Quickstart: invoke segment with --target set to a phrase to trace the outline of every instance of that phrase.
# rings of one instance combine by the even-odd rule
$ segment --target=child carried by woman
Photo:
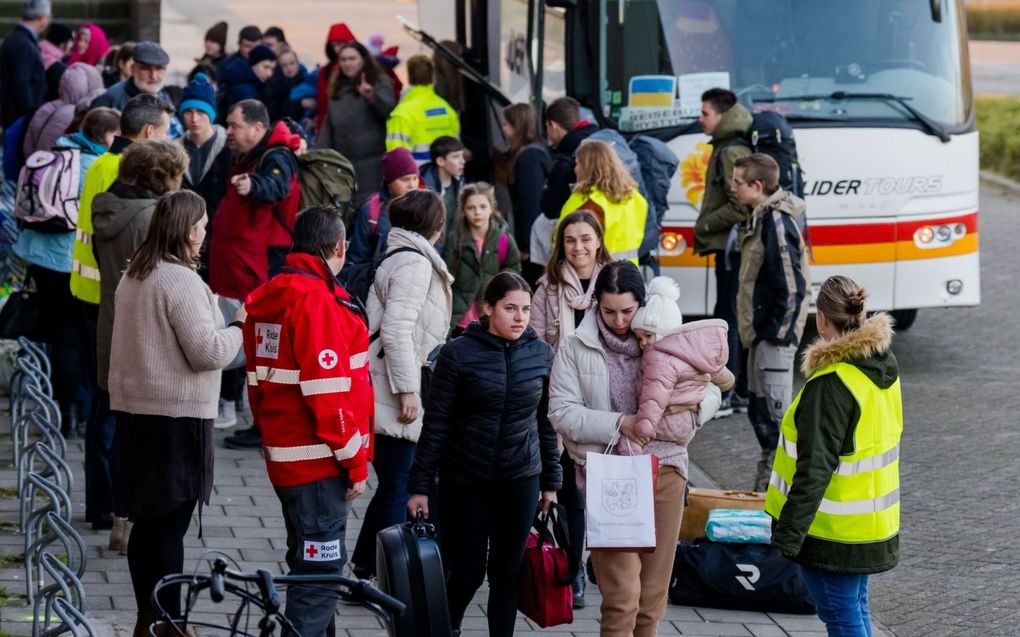
[[[669,277],[656,277],[649,283],[647,304],[637,310],[631,326],[642,347],[641,385],[635,433],[645,441],[644,448],[622,435],[615,451],[620,455],[635,455],[654,452],[652,448],[659,441],[688,445],[701,425],[700,406],[705,399],[710,382],[723,392],[733,387],[735,377],[726,367],[728,355],[727,323],[713,318],[684,324],[678,304],[679,288]]]

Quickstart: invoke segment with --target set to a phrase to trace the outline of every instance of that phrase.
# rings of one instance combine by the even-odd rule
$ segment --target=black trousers
[[[729,352],[727,366],[736,379],[735,392],[743,396],[747,396],[747,377],[744,369],[746,358],[746,353],[741,344],[738,325],[736,301],[739,288],[739,274],[741,263],[741,256],[739,252],[729,252],[728,259],[725,252],[715,252],[716,296],[716,304],[714,310],[714,318],[725,320],[728,325],[728,338]]]
[[[29,267],[28,276],[35,282],[38,294],[41,328],[44,340],[48,346],[52,365],[52,376],[54,396],[59,405],[66,435],[72,411],[76,420],[82,420],[85,414],[81,413],[82,402],[87,402],[89,379],[81,373],[83,369],[83,350],[86,345],[83,341],[79,322],[81,318],[76,310],[76,302],[70,291],[70,273],[64,273],[33,265]]]
[[[585,520],[585,500],[584,496],[577,487],[575,462],[564,449],[560,462],[563,472],[563,485],[557,496],[558,502],[566,509],[570,546],[570,558],[580,568],[579,572],[584,572],[582,561],[584,548],[586,527]]]
[[[349,504],[345,499],[347,484],[346,477],[332,477],[293,487],[277,487],[276,492],[281,503],[287,535],[287,547],[286,560],[292,574],[340,575],[347,558],[345,543]],[[332,637],[336,634],[335,615],[337,600],[336,587],[320,585],[291,585],[288,590],[285,614],[302,637]]]
[[[182,572],[184,564],[184,554],[183,539],[190,525],[197,500],[191,500],[164,514],[136,516],[130,536],[128,550],[128,564],[139,614],[154,612],[151,600],[154,587],[161,578],[167,575]],[[179,587],[165,589],[159,597],[160,606],[172,616],[177,618],[181,613],[181,603]]]
[[[513,637],[518,606],[518,581],[527,539],[539,500],[539,476],[517,480],[491,483],[464,482],[442,475],[438,497],[443,523],[440,539],[443,562],[448,575],[447,591],[452,627],[459,629],[467,608],[488,572],[489,591],[487,612],[488,634],[494,637]]]

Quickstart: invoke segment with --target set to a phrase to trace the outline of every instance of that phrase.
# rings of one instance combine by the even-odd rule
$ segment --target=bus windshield
[[[930,2],[919,0],[769,0],[602,0],[600,73],[602,113],[624,130],[642,130],[689,124],[698,116],[701,92],[718,85],[733,90],[745,105],[782,112],[793,121],[868,122],[884,125],[903,125],[959,129],[969,121],[972,100],[962,20],[957,0],[941,0],[941,21],[934,21]]]

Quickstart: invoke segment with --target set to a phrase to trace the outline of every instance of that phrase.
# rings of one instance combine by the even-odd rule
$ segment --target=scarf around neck
[[[588,310],[594,303],[594,286],[602,266],[596,264],[586,288],[582,289],[581,281],[578,275],[570,263],[564,259],[561,266],[561,279],[557,296],[559,309],[560,342],[575,331],[577,326],[574,317],[574,310]]]
[[[631,332],[623,341],[604,323],[601,314],[596,314],[596,321],[599,331],[600,341],[605,349],[608,361],[611,407],[614,411],[627,415],[636,414],[638,405],[640,363],[642,359],[642,354],[638,340]]]

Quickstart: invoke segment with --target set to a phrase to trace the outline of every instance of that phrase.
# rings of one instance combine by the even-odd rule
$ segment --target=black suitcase
[[[392,619],[387,629],[390,637],[449,637],[452,632],[446,593],[446,583],[438,544],[433,525],[426,524],[420,513],[416,521],[388,527],[377,534],[377,576],[379,589],[406,604],[407,608],[403,615]]]
[[[722,543],[701,539],[692,544],[678,543],[669,593],[669,602],[680,605],[767,612],[802,613],[815,613],[815,608],[801,576],[798,565],[784,557],[776,549],[764,544]]]

